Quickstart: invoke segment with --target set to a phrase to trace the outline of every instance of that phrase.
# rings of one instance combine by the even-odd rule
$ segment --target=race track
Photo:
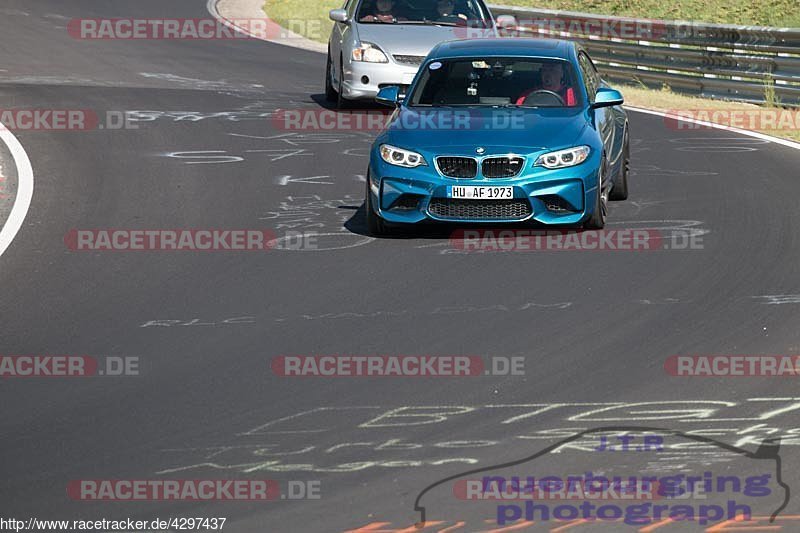
[[[24,224],[0,260],[0,354],[62,354],[139,357],[141,376],[120,378],[1,380],[2,515],[60,519],[188,516],[227,517],[226,532],[343,531],[377,523],[402,529],[417,521],[413,500],[426,485],[462,471],[528,456],[564,437],[544,430],[579,430],[612,425],[656,426],[681,431],[712,428],[718,440],[755,451],[763,437],[781,437],[784,481],[799,488],[800,396],[793,378],[678,378],[664,373],[664,359],[675,354],[799,354],[800,263],[799,150],[729,131],[669,128],[662,117],[630,111],[633,152],[630,201],[611,203],[610,229],[641,228],[695,235],[701,247],[647,251],[543,251],[520,253],[464,253],[452,247],[448,228],[377,240],[366,236],[362,193],[372,131],[296,132],[283,130],[273,118],[278,109],[320,109],[325,56],[256,40],[198,41],[80,41],[67,35],[66,22],[77,17],[209,17],[204,0],[5,0],[0,8],[0,107],[71,109],[128,112],[138,129],[15,133],[32,163],[36,186]],[[424,354],[524,357],[525,375],[454,378],[283,378],[269,369],[273,357],[297,354]],[[319,479],[320,500],[260,502],[83,502],[65,496],[71,479]],[[65,235],[74,228],[253,228],[316,234],[315,245],[296,251],[287,246],[265,252],[78,252],[65,246]],[[688,472],[714,465],[729,472],[764,469],[745,460],[714,462],[720,452],[707,448],[628,457],[630,468]],[[539,458],[536,468],[556,474],[591,468],[592,454],[573,449]],[[443,498],[427,518],[456,523],[458,500]],[[659,532],[703,530],[677,523],[660,527]],[[782,516],[799,515],[800,505],[793,499]]]

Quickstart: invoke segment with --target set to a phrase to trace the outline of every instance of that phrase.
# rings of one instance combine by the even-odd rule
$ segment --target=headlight
[[[375,63],[388,63],[388,57],[375,45],[368,42],[362,42],[360,46],[352,50],[352,59],[355,61],[359,61]]]
[[[418,153],[385,144],[380,146],[380,153],[383,160],[388,163],[394,165],[409,168],[414,168],[420,166],[426,166],[427,164],[423,156]]]
[[[543,166],[549,169],[565,168],[577,165],[585,161],[589,156],[591,149],[587,146],[576,147],[554,152],[547,153],[540,156],[535,162],[535,166]]]

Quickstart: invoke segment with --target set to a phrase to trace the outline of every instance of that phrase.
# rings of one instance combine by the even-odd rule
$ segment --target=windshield
[[[476,0],[363,0],[359,8],[356,19],[362,23],[421,24],[439,24],[465,26],[469,25],[483,27],[487,26],[488,16],[482,4]]]
[[[427,65],[409,101],[411,106],[509,106],[532,107],[578,107],[581,99],[575,71],[569,62],[557,59],[540,59],[487,57],[480,58],[434,61]]]

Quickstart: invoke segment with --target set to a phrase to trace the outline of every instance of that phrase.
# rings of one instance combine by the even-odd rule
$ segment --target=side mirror
[[[388,106],[397,106],[401,100],[400,93],[400,86],[387,86],[380,89],[375,98],[376,102]]]
[[[496,27],[501,29],[510,31],[515,29],[518,25],[517,20],[514,16],[510,15],[500,15],[495,19]]]
[[[347,23],[349,20],[347,12],[345,9],[334,9],[329,12],[329,17],[332,21],[336,22]]]
[[[624,103],[624,99],[621,93],[617,90],[603,87],[599,87],[597,91],[594,102],[590,106],[594,108],[600,108],[621,105]]]

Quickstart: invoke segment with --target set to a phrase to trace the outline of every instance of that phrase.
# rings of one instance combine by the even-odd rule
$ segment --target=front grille
[[[448,177],[455,178],[474,178],[477,174],[477,161],[469,157],[437,157],[436,161],[439,169],[442,174]]]
[[[430,203],[429,208],[430,214],[436,217],[446,219],[479,220],[492,220],[496,219],[513,220],[523,220],[532,214],[530,203],[524,199],[480,200],[433,198]]]
[[[393,55],[394,60],[399,63],[408,65],[419,66],[424,61],[425,56],[408,55]]]
[[[524,159],[520,157],[491,157],[483,160],[482,165],[482,173],[485,178],[508,178],[516,176],[523,169]]]

